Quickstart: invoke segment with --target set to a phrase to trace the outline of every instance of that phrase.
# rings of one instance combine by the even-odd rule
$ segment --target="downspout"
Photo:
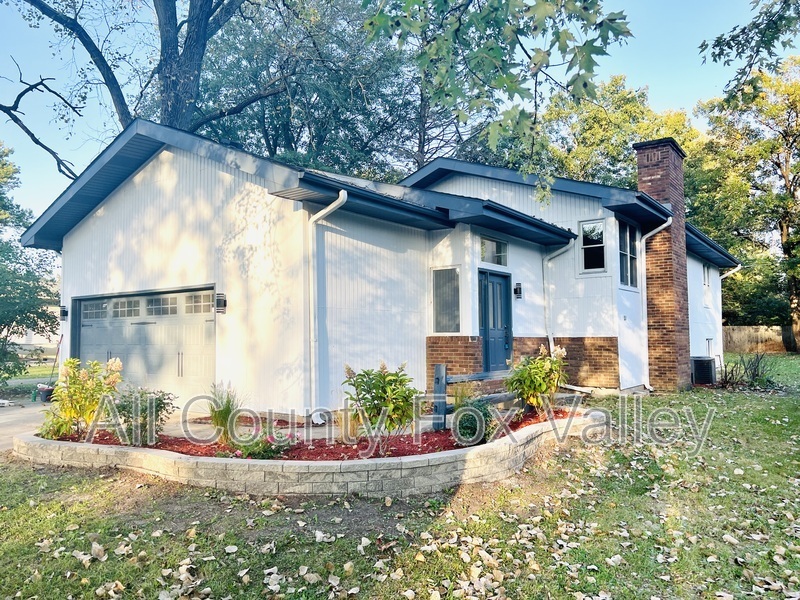
[[[739,265],[723,274],[720,276],[720,280],[723,280],[728,277],[736,273],[742,269],[744,265],[740,264]]]
[[[552,352],[555,346],[550,317],[550,299],[548,275],[550,261],[571,249],[574,246],[575,238],[569,240],[567,245],[549,254],[544,256],[542,260],[543,278],[544,318],[550,352]]]
[[[337,200],[322,210],[309,217],[308,226],[309,245],[308,254],[308,317],[309,329],[308,333],[309,345],[309,411],[312,415],[312,419],[320,420],[320,416],[313,414],[317,407],[317,383],[318,379],[317,366],[319,361],[318,350],[318,338],[319,326],[318,309],[319,299],[317,295],[317,265],[316,224],[321,220],[327,217],[344,205],[348,197],[347,191],[341,190],[338,195]]]
[[[646,332],[648,327],[647,312],[647,289],[646,266],[646,241],[650,238],[667,228],[670,227],[673,221],[673,217],[669,216],[665,223],[664,223],[641,237],[641,271],[644,275],[643,280],[644,284],[641,296],[641,310],[642,320]],[[645,381],[644,386],[649,391],[654,391],[650,383],[649,358],[649,347],[648,349],[648,360],[645,366]],[[649,339],[648,335],[645,339]]]

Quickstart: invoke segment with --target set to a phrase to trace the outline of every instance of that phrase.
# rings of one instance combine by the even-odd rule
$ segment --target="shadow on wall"
[[[319,355],[319,383],[320,397],[327,400],[328,408],[339,408],[343,398],[344,364],[349,364],[356,370],[378,367],[379,361],[384,360],[392,369],[405,362],[417,388],[425,388],[425,355],[428,260],[428,241],[426,232],[406,227],[382,223],[359,216],[335,214],[318,226]]]

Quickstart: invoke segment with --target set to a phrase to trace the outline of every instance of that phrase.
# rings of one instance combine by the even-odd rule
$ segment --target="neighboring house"
[[[722,353],[720,269],[737,266],[736,259],[683,220],[683,152],[672,139],[638,145],[641,192],[560,179],[553,183],[549,204],[536,201],[533,181],[515,172],[446,159],[436,160],[396,186],[295,168],[139,119],[124,130],[21,237],[25,246],[61,250],[63,257],[63,302],[69,309],[64,351],[83,360],[121,357],[128,381],[175,392],[185,400],[207,391],[214,380],[234,384],[254,410],[302,411],[341,406],[345,363],[357,369],[405,363],[417,386],[431,390],[433,364],[446,362],[450,373],[503,372],[509,359],[537,352],[540,344],[556,343],[567,347],[571,384],[603,387],[674,389],[689,386],[689,355],[718,355]]]

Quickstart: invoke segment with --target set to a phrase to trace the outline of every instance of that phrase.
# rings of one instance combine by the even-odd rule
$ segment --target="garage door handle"
[[[132,325],[154,325],[157,323],[155,322],[133,322]]]

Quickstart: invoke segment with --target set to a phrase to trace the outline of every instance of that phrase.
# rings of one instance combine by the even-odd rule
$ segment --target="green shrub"
[[[346,364],[345,368],[346,378],[342,385],[349,385],[353,390],[345,392],[350,409],[358,416],[362,423],[371,425],[373,435],[377,436],[379,454],[385,455],[391,437],[403,433],[414,418],[414,399],[422,392],[412,387],[412,378],[405,373],[405,365],[400,365],[396,371],[390,371],[382,361],[378,370],[363,370],[357,373]]]
[[[122,425],[128,438],[130,444],[135,446],[155,444],[169,417],[177,408],[174,403],[175,398],[173,394],[158,390],[151,390],[144,388],[127,388],[120,392],[115,404],[118,415],[123,421]]]
[[[557,390],[560,385],[566,382],[565,363],[566,350],[559,346],[555,346],[551,355],[545,346],[541,344],[539,356],[534,357],[526,356],[521,358],[512,368],[511,372],[505,381],[505,385],[508,390],[524,401],[526,408],[537,410],[543,407],[543,397],[548,396],[552,405]]]
[[[454,415],[454,420],[456,423],[456,439],[461,443],[465,443],[469,440],[471,444],[477,444],[482,442],[491,437],[497,427],[497,424],[489,409],[490,405],[486,400],[480,399],[464,402]],[[482,426],[483,434],[478,440],[474,440]]]
[[[84,435],[94,419],[103,396],[113,396],[122,378],[120,374],[123,366],[118,358],[113,358],[103,365],[96,361],[89,362],[84,369],[80,369],[80,359],[72,358],[66,360],[61,368],[60,375],[52,396],[54,403],[46,413],[45,420],[40,430],[42,437],[53,439],[71,434]]]
[[[212,399],[208,405],[209,414],[211,422],[214,426],[220,429],[220,435],[219,442],[225,445],[230,445],[236,425],[235,420],[237,414],[241,406],[241,402],[235,389],[231,385],[225,386],[221,383],[211,385],[211,395]]]
[[[280,431],[269,435],[265,434],[260,436],[253,442],[246,444],[234,444],[234,449],[233,456],[241,458],[260,459],[273,459],[282,455],[289,448],[298,442],[292,434],[284,434]]]

